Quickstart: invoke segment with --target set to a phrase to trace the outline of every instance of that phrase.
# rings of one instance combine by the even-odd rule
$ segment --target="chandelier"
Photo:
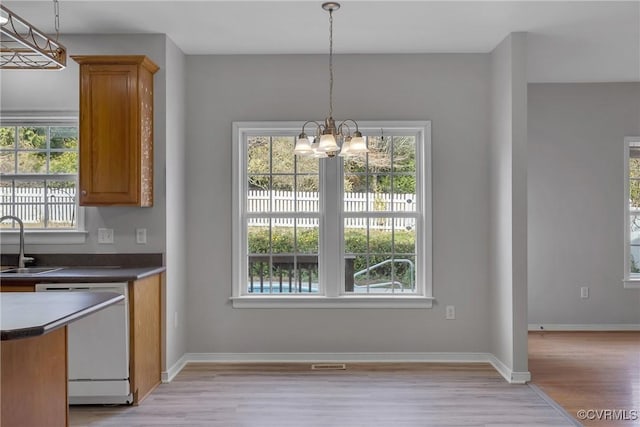
[[[0,69],[64,69],[66,65],[66,48],[57,41],[59,33],[59,9],[58,0],[53,0],[56,36],[55,40],[51,39],[24,19],[20,17],[0,3]]]
[[[295,155],[318,158],[339,156],[344,157],[368,152],[364,138],[358,128],[358,123],[350,119],[342,121],[338,126],[332,116],[333,110],[333,12],[340,8],[340,4],[335,2],[326,2],[321,5],[324,10],[329,12],[329,114],[322,124],[311,120],[304,123],[300,134],[297,139],[294,151]],[[315,136],[309,137],[305,132],[306,125],[315,125]],[[354,126],[353,133],[350,125]]]

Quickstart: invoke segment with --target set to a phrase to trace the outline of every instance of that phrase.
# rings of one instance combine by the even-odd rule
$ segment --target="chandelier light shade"
[[[335,2],[322,3],[322,8],[329,13],[329,114],[322,124],[311,120],[304,123],[295,145],[294,154],[300,156],[324,158],[337,156],[344,157],[368,152],[365,140],[358,128],[357,122],[351,119],[344,120],[338,126],[332,116],[333,109],[333,12],[340,8],[340,4]],[[309,136],[304,132],[307,125],[315,126],[315,135]]]

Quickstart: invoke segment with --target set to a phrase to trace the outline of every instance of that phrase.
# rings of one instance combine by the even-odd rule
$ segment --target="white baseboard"
[[[168,383],[172,381],[175,377],[186,365],[188,363],[187,354],[185,354],[181,357],[166,371],[161,372],[161,379],[162,383]]]
[[[167,372],[162,374],[162,382],[170,382],[187,363],[291,363],[310,362],[325,363],[348,362],[355,363],[359,362],[402,363],[420,362],[443,363],[489,363],[510,383],[523,384],[530,380],[530,372],[514,372],[492,354],[488,353],[473,353],[437,352],[429,353],[406,352],[402,353],[185,353]]]
[[[640,331],[640,324],[528,324],[528,331]]]
[[[489,361],[492,365],[509,383],[514,384],[525,384],[531,380],[531,375],[529,371],[522,372],[518,371],[514,371],[506,365],[499,359],[492,354],[489,354]]]
[[[488,353],[460,353],[442,352],[426,353],[408,352],[394,353],[186,353],[188,362],[217,363],[231,362],[242,363],[258,363],[262,362],[283,363],[316,362],[321,363],[350,362],[354,363],[359,362],[425,362],[458,363],[489,362]]]

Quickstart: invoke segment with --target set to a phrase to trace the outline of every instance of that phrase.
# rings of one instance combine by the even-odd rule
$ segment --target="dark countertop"
[[[104,308],[123,300],[124,296],[116,293],[108,292],[69,292],[59,293],[9,292],[0,294],[0,310],[1,340],[12,340],[37,336],[45,334]]]
[[[4,273],[0,272],[0,282],[10,282],[13,284],[20,282],[27,284],[40,283],[72,283],[95,282],[114,282],[133,281],[164,272],[167,267],[138,267],[96,266],[52,267],[53,270],[40,273],[33,273],[29,274],[21,273]]]

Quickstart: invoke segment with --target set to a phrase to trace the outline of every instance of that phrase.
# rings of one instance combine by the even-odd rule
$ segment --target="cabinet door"
[[[131,343],[130,347],[131,363],[131,385],[134,398],[134,404],[139,404],[161,381],[161,331],[162,317],[161,284],[164,279],[164,274],[147,277],[130,283],[129,292],[129,304],[131,315],[130,337]]]
[[[81,69],[80,100],[80,205],[86,205],[136,205],[139,201],[140,163],[139,141],[138,76],[138,66],[131,64],[106,65],[102,64],[82,64]]]

